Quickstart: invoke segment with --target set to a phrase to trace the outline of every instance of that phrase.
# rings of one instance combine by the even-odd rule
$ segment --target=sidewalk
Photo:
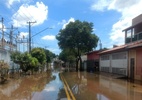
[[[101,75],[114,78],[119,79],[127,79],[127,76],[123,75],[116,74],[104,72],[100,72]]]
[[[114,79],[120,79],[125,80],[129,82],[134,84],[141,85],[142,87],[142,81],[136,80],[132,80],[128,78],[127,77],[127,76],[116,74],[104,72],[100,72],[100,74],[104,76],[113,78]]]

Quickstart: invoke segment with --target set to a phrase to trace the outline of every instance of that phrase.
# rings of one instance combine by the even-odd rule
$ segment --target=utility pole
[[[13,25],[11,26],[10,35],[10,45],[9,43],[10,47],[10,51],[14,50],[13,49],[12,47],[13,43],[13,37],[12,39],[13,33]]]
[[[12,29],[16,29],[18,28],[14,28],[12,24],[10,30],[11,28],[10,32],[10,36],[9,34],[10,38],[10,45],[9,43],[10,47],[10,51],[12,51],[14,46],[13,39],[13,32],[14,30]],[[15,45],[16,47],[16,44]]]
[[[2,32],[2,37],[1,41],[2,49],[4,49],[4,27],[3,23],[4,21],[3,16],[1,20],[2,26],[2,30],[1,28]]]
[[[31,51],[31,23],[36,23],[36,21],[34,22],[27,22],[29,25],[29,54]]]

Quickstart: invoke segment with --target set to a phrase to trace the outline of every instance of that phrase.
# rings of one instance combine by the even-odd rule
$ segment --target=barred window
[[[118,53],[112,54],[112,58],[113,60],[120,59],[126,59],[127,57],[126,56],[126,52],[120,52],[122,53]]]
[[[101,55],[101,60],[109,60],[109,55],[103,55],[102,57]]]

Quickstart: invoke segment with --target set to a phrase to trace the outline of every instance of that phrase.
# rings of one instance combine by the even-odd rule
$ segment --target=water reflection
[[[64,95],[63,87],[62,83],[58,74],[59,74],[58,72],[54,72],[52,73],[48,72],[48,73],[39,74],[30,76],[23,77],[18,79],[11,80],[6,84],[0,85],[0,100],[56,100],[61,98],[59,97],[65,98],[65,93]]]
[[[53,80],[48,84],[46,85],[44,89],[40,92],[35,92],[32,98],[32,100],[57,100],[58,98],[58,94],[60,90],[60,88],[63,88],[63,86],[58,74],[60,74],[58,72],[54,72],[55,73],[52,73],[53,78],[54,76],[54,80]]]
[[[84,73],[69,72],[65,72],[67,73],[63,73],[66,79],[71,87],[72,90],[77,100],[142,100],[142,86],[137,84],[135,84],[128,82],[125,80],[116,79],[109,76],[110,77],[100,75],[98,74],[88,73],[82,72]]]

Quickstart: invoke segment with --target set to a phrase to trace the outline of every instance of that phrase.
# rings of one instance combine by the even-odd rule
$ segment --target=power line
[[[36,35],[30,36],[33,37],[44,31],[48,29],[53,29],[48,27],[44,29],[35,34]]]

